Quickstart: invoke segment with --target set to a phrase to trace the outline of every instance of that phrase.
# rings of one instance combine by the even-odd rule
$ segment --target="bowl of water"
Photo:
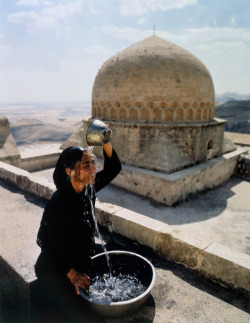
[[[152,264],[144,257],[135,253],[124,251],[109,251],[97,255],[93,257],[93,267],[91,275],[91,284],[88,296],[82,290],[80,293],[84,301],[88,308],[97,314],[102,316],[117,317],[130,314],[140,309],[145,303],[149,297],[155,281],[155,270]]]

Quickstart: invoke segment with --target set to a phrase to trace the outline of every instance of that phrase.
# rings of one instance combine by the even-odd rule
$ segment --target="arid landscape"
[[[90,105],[78,104],[41,104],[35,105],[2,105],[1,110],[1,115],[7,116],[9,120],[12,134],[18,146],[20,146],[40,142],[63,142],[78,128],[82,125],[82,119],[91,114]]]

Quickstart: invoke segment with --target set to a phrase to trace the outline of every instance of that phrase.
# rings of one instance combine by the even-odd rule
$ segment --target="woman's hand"
[[[103,141],[103,148],[108,157],[111,158],[112,156],[113,150],[112,146],[110,142],[110,140],[106,141]],[[109,127],[110,129],[110,125],[109,124],[105,124]],[[111,133],[112,135],[112,130]]]
[[[72,268],[71,269],[67,275],[71,282],[75,287],[77,295],[79,295],[80,294],[79,289],[79,287],[83,289],[87,294],[90,284],[90,277],[84,273],[82,274],[76,271]]]

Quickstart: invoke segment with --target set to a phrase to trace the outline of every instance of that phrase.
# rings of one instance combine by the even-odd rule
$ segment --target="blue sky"
[[[236,92],[240,94],[250,94],[250,0],[244,0],[62,0],[0,0],[0,103],[49,103],[90,102],[93,83],[96,75],[103,62],[124,48],[153,34],[153,25],[155,25],[156,35],[174,43],[188,50],[195,55],[208,67],[213,79],[217,95],[226,92]]]

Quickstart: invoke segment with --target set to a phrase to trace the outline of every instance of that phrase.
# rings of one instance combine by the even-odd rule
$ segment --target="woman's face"
[[[94,162],[95,156],[89,151],[87,150],[83,152],[83,155],[81,161],[77,162],[74,169],[70,170],[70,175],[71,181],[83,186],[90,184],[94,184],[95,182],[95,172],[96,168],[94,164]],[[67,173],[67,168],[66,171]]]

